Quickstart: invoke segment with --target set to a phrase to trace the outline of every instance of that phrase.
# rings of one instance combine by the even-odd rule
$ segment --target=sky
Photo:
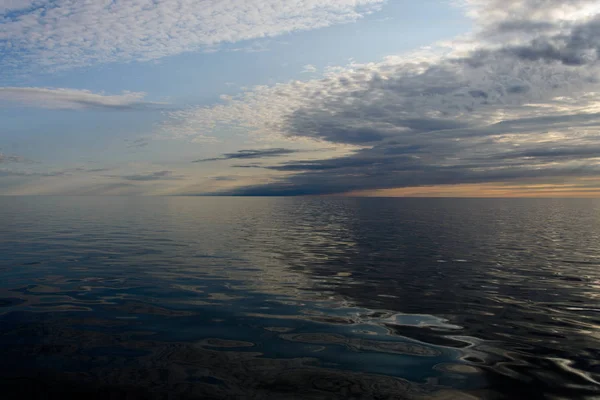
[[[493,197],[600,197],[600,0],[197,0],[0,0],[0,195],[212,195],[267,196],[320,195]]]

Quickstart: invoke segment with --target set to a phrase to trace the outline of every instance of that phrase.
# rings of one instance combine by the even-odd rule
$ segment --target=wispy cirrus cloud
[[[213,48],[215,45],[276,36],[290,32],[314,29],[354,21],[375,10],[382,4],[384,0],[277,0],[243,1],[201,0],[197,1],[175,0],[88,1],[70,0],[28,0],[24,2],[5,0],[0,3],[0,66],[4,71],[28,68],[32,66],[53,69],[75,67],[107,62],[146,61],[184,52]]]
[[[142,100],[147,94],[140,92],[123,92],[119,95],[108,95],[100,93],[94,93],[88,90],[83,90],[60,88],[18,87],[0,87],[0,105],[21,105],[30,107],[34,107],[54,109],[94,109],[113,110],[117,111],[122,110],[134,110],[138,109],[151,108],[155,109],[164,106],[164,103],[147,102]]]

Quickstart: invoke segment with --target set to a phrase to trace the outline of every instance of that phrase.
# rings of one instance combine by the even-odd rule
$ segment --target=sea
[[[166,197],[30,197],[0,197],[0,398],[5,399],[503,399],[600,399],[600,199],[496,199],[301,197],[293,198]]]

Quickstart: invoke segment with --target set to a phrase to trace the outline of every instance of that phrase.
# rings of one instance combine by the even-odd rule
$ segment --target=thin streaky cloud
[[[16,155],[9,154],[5,154],[0,152],[0,163],[18,163],[27,162],[27,160],[23,157]]]
[[[26,171],[1,168],[0,171],[0,177],[54,177],[63,176],[67,174],[62,171],[46,172]]]
[[[129,181],[152,181],[173,180],[177,180],[184,179],[186,176],[176,174],[172,171],[168,170],[163,170],[163,171],[126,175],[111,175],[108,177],[123,179]]]
[[[206,162],[223,160],[238,159],[253,159],[271,157],[277,157],[297,153],[301,151],[299,150],[280,148],[272,148],[270,149],[262,149],[240,150],[235,153],[226,153],[219,157],[209,158],[196,160],[192,162]]]
[[[146,94],[142,92],[123,92],[118,95],[109,95],[98,93],[94,93],[88,90],[84,90],[61,88],[19,87],[0,87],[0,105],[19,105],[23,106],[53,109],[96,109],[113,110],[117,111],[122,110],[131,110],[147,108],[155,108],[164,106],[164,103],[148,102],[142,101]]]

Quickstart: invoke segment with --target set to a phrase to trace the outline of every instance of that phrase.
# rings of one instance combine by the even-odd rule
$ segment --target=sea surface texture
[[[591,399],[600,396],[600,200],[521,199],[240,198],[0,197],[0,399],[29,398],[140,399]]]

